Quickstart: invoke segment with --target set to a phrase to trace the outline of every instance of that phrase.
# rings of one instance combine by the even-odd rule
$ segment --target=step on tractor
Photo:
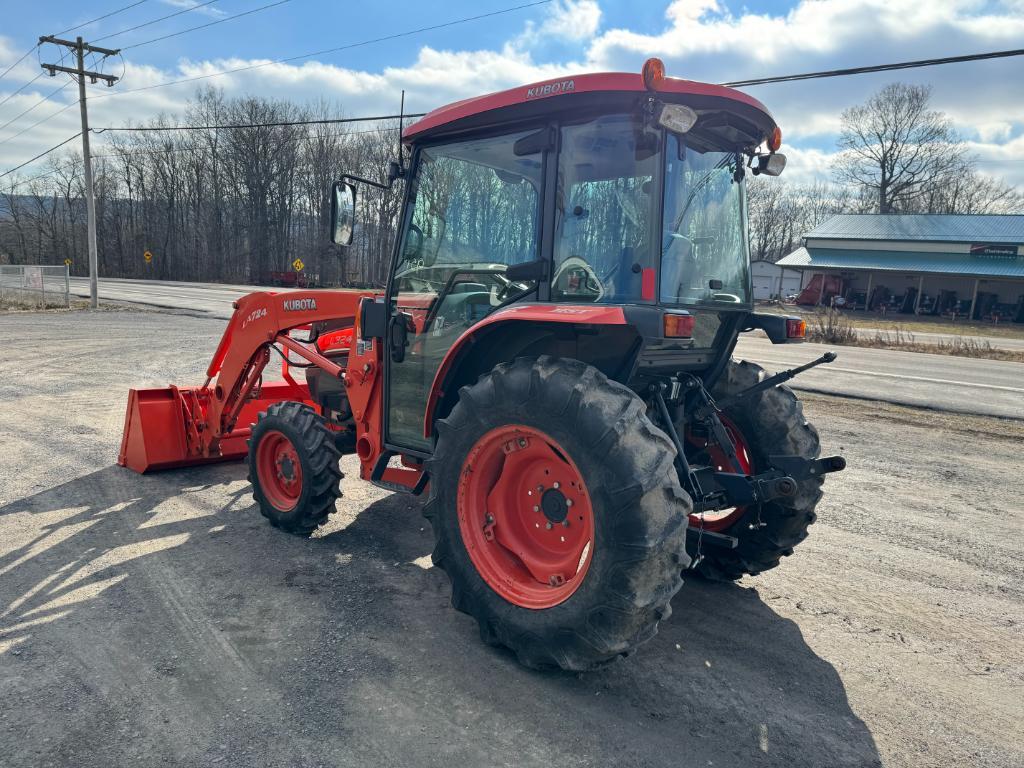
[[[735,89],[667,77],[660,60],[650,59],[639,73],[585,73],[464,100],[432,111],[402,132],[399,156],[379,182],[345,175],[331,187],[331,239],[341,247],[370,234],[357,226],[361,188],[404,182],[403,203],[386,289],[256,292],[239,299],[201,385],[131,390],[119,463],[139,472],[245,458],[259,511],[278,529],[306,536],[325,523],[341,493],[340,457],[354,452],[362,479],[392,491],[427,496],[422,509],[434,532],[433,563],[450,577],[453,606],[476,619],[484,642],[508,647],[527,666],[588,670],[625,655],[654,635],[688,569],[710,579],[733,580],[773,568],[807,536],[826,474],[845,468],[842,457],[819,457],[819,436],[784,380],[835,357],[832,353],[770,377],[757,364],[732,359],[739,333],[758,329],[774,343],[803,342],[806,326],[800,318],[754,312],[747,238],[745,179],[782,172],[781,131],[763,104]],[[275,350],[283,357],[280,380],[264,381],[263,371]]]

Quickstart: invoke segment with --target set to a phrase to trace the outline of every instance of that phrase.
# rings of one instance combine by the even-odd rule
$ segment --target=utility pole
[[[120,78],[102,73],[86,70],[84,60],[85,53],[99,53],[108,56],[117,55],[120,50],[96,47],[86,43],[78,36],[74,42],[49,36],[39,37],[39,43],[50,43],[72,49],[76,52],[77,68],[64,67],[57,64],[42,64],[43,68],[48,71],[51,77],[55,77],[57,72],[64,72],[76,77],[79,85],[80,105],[87,211],[90,282],[90,304],[93,309],[98,308],[98,253],[95,197],[89,140],[89,130],[86,97],[86,76],[93,84],[102,79],[109,88]]]

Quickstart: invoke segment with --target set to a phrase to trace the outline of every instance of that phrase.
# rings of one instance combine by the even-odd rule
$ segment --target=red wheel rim
[[[508,425],[491,430],[479,439],[466,457],[458,483],[457,512],[461,536],[471,560],[484,581],[506,600],[525,609],[550,609],[569,598],[582,584],[592,559],[594,547],[594,514],[585,482],[574,462],[555,440],[539,430],[520,425]]]
[[[274,507],[283,512],[291,511],[297,505],[302,489],[302,467],[296,450],[290,439],[280,431],[270,430],[262,436],[256,450],[256,466],[261,488],[266,498]]]
[[[726,529],[743,516],[747,507],[737,507],[728,509],[690,514],[690,525],[714,532]],[[720,419],[734,445],[739,465],[745,475],[753,475],[753,459],[747,441],[735,423],[726,416],[719,414]],[[688,433],[687,438],[689,443],[707,451],[712,465],[717,471],[734,472],[736,468],[731,465],[728,455],[717,443],[709,443],[706,438],[693,436]]]

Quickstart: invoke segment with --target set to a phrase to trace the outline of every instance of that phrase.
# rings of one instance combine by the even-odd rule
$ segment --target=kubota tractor
[[[756,364],[731,359],[738,333],[761,328],[775,344],[802,341],[806,327],[800,319],[752,312],[744,181],[750,174],[778,175],[785,163],[779,130],[765,106],[737,90],[666,77],[660,60],[651,59],[641,74],[588,74],[525,86],[440,107],[403,132],[410,159],[392,164],[389,177],[406,181],[401,221],[386,291],[307,290],[253,293],[239,300],[201,386],[131,390],[119,462],[139,472],[246,457],[255,501],[273,526],[305,536],[326,521],[340,493],[339,457],[355,452],[363,479],[395,491],[428,496],[423,511],[434,529],[433,562],[451,577],[454,607],[475,617],[484,641],[509,647],[528,666],[591,669],[628,652],[654,635],[688,568],[713,579],[734,579],[775,567],[808,533],[825,474],[845,467],[841,457],[819,458],[819,438],[785,380],[833,354],[769,378]],[[346,175],[332,190],[334,242],[351,243],[361,179]],[[282,382],[262,381],[272,349],[284,357]]]

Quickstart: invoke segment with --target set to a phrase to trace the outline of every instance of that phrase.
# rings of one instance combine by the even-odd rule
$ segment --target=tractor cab
[[[728,358],[737,331],[751,324],[752,299],[746,221],[745,180],[749,174],[779,174],[784,166],[780,130],[767,110],[753,98],[728,88],[665,77],[662,63],[652,58],[640,74],[590,74],[525,86],[436,109],[403,132],[412,157],[408,169],[395,169],[407,182],[406,198],[387,294],[390,317],[387,431],[390,444],[429,452],[432,444],[432,421],[452,406],[451,393],[494,363],[488,356],[466,346],[485,338],[514,354],[529,346],[579,357],[578,347],[595,345],[576,335],[567,351],[566,329],[553,326],[560,319],[578,328],[591,325],[597,314],[614,325],[585,357],[607,374],[621,378],[624,358],[643,370],[705,370]],[[350,240],[357,192],[351,179],[334,186],[335,243]],[[519,318],[544,323],[548,338],[538,340],[536,328],[519,335],[502,326]],[[480,360],[466,367],[458,364],[474,353]]]

